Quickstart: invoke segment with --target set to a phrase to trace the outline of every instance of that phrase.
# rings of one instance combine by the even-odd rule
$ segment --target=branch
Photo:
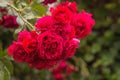
[[[8,4],[8,6],[15,10],[23,21],[27,24],[34,30],[35,30],[34,26],[30,23],[23,17],[22,16],[21,14],[22,10],[18,9],[12,5],[10,4]]]

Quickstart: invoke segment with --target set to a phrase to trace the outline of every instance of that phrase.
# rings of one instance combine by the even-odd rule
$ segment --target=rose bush
[[[56,64],[62,61],[72,57],[75,53],[76,52],[76,48],[78,48],[78,44],[80,43],[79,37],[81,39],[86,37],[92,30],[93,25],[94,27],[95,22],[91,14],[86,13],[88,12],[82,11],[81,13],[77,13],[77,7],[75,2],[68,2],[68,1],[59,5],[51,11],[52,14],[48,16],[44,16],[41,18],[39,18],[35,24],[37,31],[23,31],[18,34],[18,38],[16,42],[15,42],[8,48],[8,52],[14,59],[15,60],[19,62],[26,62],[31,65],[30,66],[40,69],[50,68]]]

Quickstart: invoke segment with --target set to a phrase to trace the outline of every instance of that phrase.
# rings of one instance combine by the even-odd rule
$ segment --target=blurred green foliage
[[[86,39],[82,40],[81,39],[80,47],[77,51],[75,55],[72,59],[68,60],[70,62],[76,66],[78,67],[78,71],[72,74],[71,75],[69,79],[65,79],[68,80],[120,80],[120,0],[69,0],[72,1],[76,1],[80,11],[83,9],[93,14],[93,16],[96,22],[96,24],[93,29],[93,31]],[[0,80],[7,80],[9,79],[10,75],[9,73],[11,73],[11,80],[53,80],[52,76],[48,70],[37,70],[33,68],[29,67],[30,66],[24,63],[18,63],[14,62],[11,58],[7,56],[7,48],[8,46],[12,41],[15,37],[15,35],[13,35],[13,31],[15,30],[2,29],[4,28],[0,27]],[[14,1],[18,1],[20,5],[14,4],[17,5],[15,6],[20,8],[26,6],[32,6],[32,11],[29,10],[29,8],[25,8],[25,13],[27,12],[29,15],[29,17],[27,17],[23,16],[28,20],[34,24],[34,23],[36,19],[32,19],[36,16],[36,18],[40,12],[40,16],[45,15],[46,10],[44,6],[43,8],[43,5],[28,4],[28,0],[22,0],[19,2],[21,0],[16,0]],[[19,29],[18,30],[17,28],[16,33],[18,33]],[[4,78],[4,76],[8,76],[5,79]],[[8,61],[10,61],[11,59],[12,63]],[[22,2],[26,1],[25,2],[25,3]],[[39,1],[41,0],[37,0]]]
[[[83,80],[116,80],[120,80],[120,0],[84,0],[77,0],[80,11],[83,8],[89,12],[92,13],[94,18],[95,18],[96,24],[93,29],[93,31],[85,40],[81,40],[80,48],[77,51],[76,56],[80,56],[85,61],[87,65],[88,70],[89,68],[90,75],[88,78],[84,78]],[[77,79],[80,80],[82,80],[82,79]],[[76,79],[74,79],[74,80],[78,80]]]

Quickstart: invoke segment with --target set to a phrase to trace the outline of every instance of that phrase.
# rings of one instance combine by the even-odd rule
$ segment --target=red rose
[[[6,8],[0,8],[0,12],[7,12]]]
[[[67,68],[67,63],[64,61],[62,61],[56,65],[51,71],[52,74],[54,75],[60,73],[62,73],[64,70],[65,69]]]
[[[28,38],[24,40],[23,43],[23,47],[28,54],[30,53],[35,54],[35,53],[37,50],[37,41],[36,40],[31,38],[31,39]]]
[[[8,55],[13,56],[14,52],[14,48],[16,47],[15,44],[13,44],[9,46],[8,51]],[[14,43],[14,42],[13,41],[13,43]]]
[[[23,43],[23,47],[25,51],[29,54],[35,54],[37,50],[37,43],[38,45],[37,40],[37,33],[34,31],[29,32],[25,31],[23,31],[19,33],[18,41],[21,41]]]
[[[37,36],[39,35],[34,31],[29,32],[25,31],[21,31],[23,32],[20,32],[18,40],[20,41],[20,39],[23,44],[23,47],[26,53],[32,57],[33,58],[32,61],[34,58],[38,53],[37,46],[38,48]],[[29,62],[31,61],[26,61]],[[25,38],[25,36],[26,36],[26,37]]]
[[[50,72],[54,75],[58,73],[62,73],[63,70],[59,69],[57,66],[56,68],[52,68],[54,69]]]
[[[0,8],[0,12],[2,15],[6,15],[8,12],[6,8]]]
[[[51,28],[53,25],[53,21],[51,16],[45,16],[43,17],[38,19],[35,25],[37,29],[41,31],[42,32],[46,31],[50,29],[51,29]]]
[[[68,2],[68,7],[72,12],[76,13],[78,9],[77,4],[76,6],[76,2]]]
[[[75,72],[77,69],[74,65],[69,65],[66,69],[66,73],[65,77],[68,78],[69,77],[71,73]]]
[[[58,0],[44,0],[43,4],[44,3],[46,5],[54,2]]]
[[[64,5],[68,7],[71,12],[76,13],[78,9],[76,3],[77,2],[71,2],[67,1],[64,3],[60,5]]]
[[[66,69],[67,67],[67,65],[66,61],[63,61],[59,63],[58,69]]]
[[[11,45],[10,46],[8,49],[8,54],[13,57],[15,61],[20,62],[31,62],[33,60],[34,54],[30,54],[26,53],[23,47],[23,44],[20,42],[15,42]]]
[[[60,5],[56,7],[55,10],[52,10],[52,16],[55,22],[55,23],[60,24],[64,24],[69,23],[72,17],[72,13],[71,12],[68,8],[68,7],[64,5]]]
[[[16,60],[18,62],[25,62],[26,57],[26,53],[23,48],[22,45],[22,43],[16,42],[15,42],[11,45],[10,46],[8,49],[8,55],[9,53],[12,57],[13,55],[14,60]]]
[[[2,16],[2,25],[7,28],[18,28],[18,23],[16,21],[16,16],[8,15],[4,15],[6,16]]]
[[[25,31],[23,31],[19,33],[17,42],[15,42],[11,45],[10,46],[8,49],[8,54],[12,56],[16,61],[21,62],[32,62],[34,58],[37,54],[38,50],[37,52],[37,34],[33,31],[29,32]]]
[[[71,64],[69,67],[68,66],[66,71],[68,75],[69,74],[76,71],[76,67],[72,65]]]
[[[45,32],[39,35],[38,38],[38,43],[39,57],[46,60],[49,59],[47,60],[51,59],[49,60],[54,60],[58,58],[62,53],[63,47],[63,39],[59,36],[54,33],[53,33],[49,31]]]
[[[62,73],[58,73],[54,75],[54,80],[63,80],[64,79]]]
[[[63,52],[66,57],[64,58],[68,59],[66,58],[71,58],[75,53],[76,52],[76,48],[78,48],[78,45],[80,42],[78,39],[74,38],[73,39],[67,42],[66,43],[64,50],[65,49]]]
[[[53,73],[54,79],[55,80],[61,80],[67,78],[68,78],[71,73],[76,71],[76,67],[72,65],[71,65],[65,61],[60,62],[57,66],[56,66],[52,69],[51,70],[52,75]]]
[[[71,27],[70,38],[71,39],[76,37],[75,33],[75,29],[74,26],[71,25]]]
[[[18,40],[16,41],[20,42],[18,41],[22,42],[24,42],[22,41],[26,38],[31,38],[31,36],[29,32],[25,30],[23,31],[18,33]]]
[[[72,34],[74,33],[72,29],[72,26],[68,24],[67,25],[65,24],[59,24],[61,25],[57,24],[56,25],[55,24],[53,28],[55,33],[63,38],[64,41],[65,39],[65,41],[71,38],[72,38],[73,35]]]
[[[92,29],[93,25],[94,27],[95,22],[93,18],[92,19],[92,14],[89,14],[84,11],[81,12],[81,13],[74,15],[73,19],[72,20],[72,24],[75,28],[76,37],[82,39],[84,38],[91,33]]]

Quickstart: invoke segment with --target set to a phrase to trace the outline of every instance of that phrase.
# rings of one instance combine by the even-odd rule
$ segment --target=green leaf
[[[95,43],[94,43],[91,48],[91,52],[94,53],[96,53],[100,51],[101,49],[101,44]]]
[[[3,50],[1,44],[0,47],[0,58],[4,58],[3,57],[8,55],[7,50],[8,49]]]
[[[31,9],[34,14],[38,16],[42,16],[45,15],[47,10],[46,11],[46,7],[41,4],[38,4],[38,3],[34,1],[31,6]]]
[[[104,33],[104,38],[107,40],[113,40],[113,35],[114,37],[113,33],[114,32],[109,30]]]
[[[85,55],[84,58],[87,62],[92,61],[94,59],[94,55],[93,54],[89,54],[89,53]]]
[[[12,63],[8,58],[7,60],[7,56],[6,58],[2,58],[1,60],[4,65],[5,67],[6,65],[6,67],[10,73],[11,74],[13,74],[13,67]]]
[[[10,73],[6,66],[1,62],[0,63],[0,80],[10,80]]]
[[[15,0],[14,3],[15,6],[20,9],[27,7],[30,3],[30,1],[28,0]]]
[[[31,19],[35,18],[34,14],[31,12],[27,13],[24,17],[26,19]]]
[[[3,53],[2,46],[0,43],[0,57],[3,57]]]
[[[45,0],[36,0],[38,4],[39,3],[40,3],[44,1]]]
[[[109,3],[105,5],[105,8],[108,9],[113,9],[117,6],[116,3]]]
[[[2,7],[6,7],[8,3],[6,0],[0,0],[0,6]]]
[[[22,28],[19,28],[15,30],[14,34],[17,34],[22,31]]]
[[[73,58],[74,62],[75,60],[76,66],[79,66],[81,70],[81,74],[83,78],[85,78],[89,76],[90,74],[88,69],[87,66],[86,62],[81,58],[79,57],[78,59],[75,55]]]
[[[12,4],[12,0],[0,0],[0,7],[7,7],[8,2],[9,3]]]

